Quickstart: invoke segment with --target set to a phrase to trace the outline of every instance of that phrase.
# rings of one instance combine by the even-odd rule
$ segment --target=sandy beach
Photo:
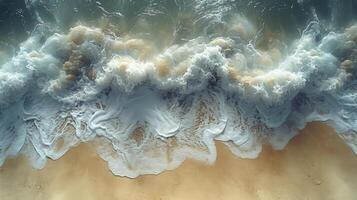
[[[0,200],[357,200],[357,0],[248,0],[4,0],[0,1]],[[297,134],[307,122],[312,122]],[[344,135],[336,134],[336,129]]]
[[[338,199],[349,200],[357,199],[357,157],[329,127],[313,122],[282,151],[274,151],[269,147],[265,147],[263,153],[256,160],[241,159],[236,157],[222,144],[218,144],[218,157],[216,162],[212,167],[196,161],[188,160],[176,170],[168,171],[156,176],[152,175],[142,176],[135,179],[114,176],[108,169],[106,163],[99,158],[90,144],[83,144],[71,150],[63,157],[56,161],[49,161],[43,170],[34,170],[23,157],[8,160],[0,169],[0,200],[7,200],[100,200],[179,200],[186,199],[207,200],[232,199],[253,200],[257,199],[266,200],[334,200]]]

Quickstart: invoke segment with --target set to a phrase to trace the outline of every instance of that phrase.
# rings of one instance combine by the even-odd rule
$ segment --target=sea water
[[[211,163],[216,160],[215,141],[220,141],[227,145],[234,154],[243,158],[256,158],[266,143],[276,149],[282,149],[308,122],[321,121],[335,128],[338,134],[357,154],[357,2],[352,0],[337,1],[297,0],[242,1],[238,0],[45,0],[0,1],[2,11],[0,40],[0,166],[8,158],[21,154],[26,156],[36,168],[44,167],[47,159],[59,159],[71,148],[83,142],[91,142],[115,175],[134,177],[145,174],[157,174],[165,170],[177,168],[187,157]]]

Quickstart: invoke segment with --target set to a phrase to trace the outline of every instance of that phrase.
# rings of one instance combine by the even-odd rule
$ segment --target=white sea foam
[[[242,27],[249,22],[241,16],[234,16],[233,25],[223,37],[199,37],[180,44],[174,44],[161,51],[145,39],[132,37],[116,37],[97,28],[80,25],[73,28],[66,34],[56,33],[41,42],[40,36],[35,34],[22,44],[19,53],[0,68],[0,165],[8,157],[22,153],[28,156],[35,167],[42,168],[47,158],[58,159],[72,147],[82,142],[92,141],[101,157],[106,160],[114,175],[133,177],[143,174],[154,174],[177,167],[185,158],[189,157],[212,163],[216,158],[215,141],[221,141],[228,145],[235,155],[246,158],[255,158],[260,152],[263,144],[268,143],[277,149],[282,149],[292,137],[310,121],[323,121],[335,127],[338,133],[357,154],[356,62],[356,24],[341,33],[330,33],[318,41],[315,29],[307,30],[288,52],[281,53],[282,49],[275,47],[265,50],[256,48],[249,39],[256,30],[251,24],[245,32]],[[222,17],[217,13],[213,17]]]

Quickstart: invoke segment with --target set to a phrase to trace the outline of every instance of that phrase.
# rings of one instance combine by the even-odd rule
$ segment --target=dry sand
[[[184,200],[188,199],[201,200],[241,200],[259,199],[268,200],[296,200],[320,199],[325,200],[352,200],[357,199],[357,157],[329,127],[314,123],[308,126],[301,134],[291,141],[284,151],[273,151],[267,146],[257,160],[240,159],[232,155],[225,145],[218,144],[218,160],[212,167],[195,161],[187,161],[176,170],[168,171],[156,176],[152,175],[131,179],[113,176],[107,167],[105,162],[99,158],[89,144],[83,144],[73,149],[58,161],[49,161],[43,170],[35,170],[22,158],[18,158],[7,161],[4,166],[0,168],[0,200],[116,200]]]

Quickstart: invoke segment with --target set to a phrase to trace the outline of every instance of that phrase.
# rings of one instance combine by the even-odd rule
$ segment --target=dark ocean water
[[[176,18],[186,13],[193,15],[194,22],[204,16],[208,18],[218,18],[222,19],[234,13],[239,13],[246,16],[254,23],[261,26],[265,24],[266,27],[279,29],[296,34],[300,31],[305,28],[308,22],[316,18],[335,29],[347,26],[352,21],[356,19],[357,1],[353,0],[345,0],[341,1],[335,0],[272,0],[264,1],[254,0],[248,1],[242,0],[198,1],[201,5],[195,8],[195,1],[189,0],[144,0],[140,1],[128,0],[98,0],[96,1],[88,0],[0,0],[0,7],[1,11],[0,20],[0,28],[1,42],[17,43],[27,38],[38,24],[47,23],[51,26],[58,27],[65,30],[72,26],[80,20],[90,24],[95,23],[102,17],[108,18],[111,23],[120,25],[120,22],[125,21],[129,27],[133,27],[141,17],[152,18],[153,23],[158,18],[167,22],[169,26],[175,26],[174,20],[169,18]]]

